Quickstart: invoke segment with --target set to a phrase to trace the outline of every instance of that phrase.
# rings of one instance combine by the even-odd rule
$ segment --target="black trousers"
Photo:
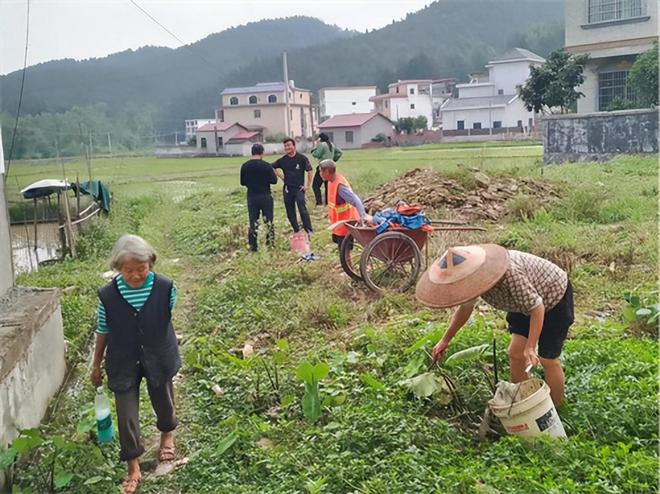
[[[309,233],[313,232],[310,215],[307,209],[304,190],[299,189],[295,190],[291,190],[288,186],[285,185],[283,191],[283,200],[287,216],[293,230],[296,234],[300,229],[296,212],[296,206],[297,206],[302,222],[304,230]]]
[[[327,204],[327,199],[328,189],[327,182],[323,180],[320,174],[320,167],[317,165],[316,170],[312,183],[312,187],[315,197],[316,205],[322,205]],[[322,196],[321,189],[322,184],[324,187],[324,193]]]
[[[257,240],[260,215],[263,215],[263,220],[267,228],[266,235],[266,244],[272,247],[274,243],[274,222],[273,224],[274,212],[273,199],[271,194],[267,193],[255,194],[248,195],[247,199],[249,222],[248,242],[251,251],[257,251],[258,247]]]

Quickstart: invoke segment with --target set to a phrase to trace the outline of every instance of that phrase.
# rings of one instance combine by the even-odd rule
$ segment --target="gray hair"
[[[114,270],[120,270],[124,262],[128,260],[139,262],[149,262],[151,269],[155,263],[157,258],[157,254],[150,244],[140,237],[135,235],[125,234],[115,244],[112,250],[110,261],[110,267]]]
[[[327,159],[320,162],[319,165],[321,171],[327,171],[331,173],[335,173],[336,171],[336,162],[331,159]]]

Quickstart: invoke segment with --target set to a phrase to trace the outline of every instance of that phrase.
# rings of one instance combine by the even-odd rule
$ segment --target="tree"
[[[561,113],[565,113],[585,94],[575,89],[584,82],[583,70],[589,55],[573,55],[563,50],[556,50],[550,54],[544,65],[531,68],[530,75],[525,84],[520,90],[520,95],[528,111],[549,113],[554,108],[559,108]]]
[[[416,117],[405,117],[398,120],[396,124],[396,128],[399,132],[403,131],[407,134],[411,134],[417,130],[425,130],[427,127],[427,120],[425,116],[420,116]]]
[[[629,74],[629,83],[636,93],[638,106],[643,107],[658,106],[658,72],[659,68],[658,57],[658,43],[656,42],[652,48],[639,56],[633,65]]]

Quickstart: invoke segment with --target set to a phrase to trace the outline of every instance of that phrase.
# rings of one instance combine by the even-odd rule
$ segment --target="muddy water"
[[[37,223],[37,245],[35,251],[34,233],[34,225],[11,225],[11,239],[14,269],[16,274],[25,272],[36,271],[39,263],[48,260],[57,259],[60,246],[60,242],[57,225],[56,223]]]

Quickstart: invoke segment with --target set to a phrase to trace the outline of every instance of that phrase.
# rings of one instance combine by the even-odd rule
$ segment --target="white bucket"
[[[512,402],[506,403],[492,399],[488,403],[493,414],[499,418],[503,426],[508,433],[528,439],[541,435],[560,438],[566,437],[565,430],[550,396],[550,387],[541,379],[530,379],[516,385],[517,389]]]

